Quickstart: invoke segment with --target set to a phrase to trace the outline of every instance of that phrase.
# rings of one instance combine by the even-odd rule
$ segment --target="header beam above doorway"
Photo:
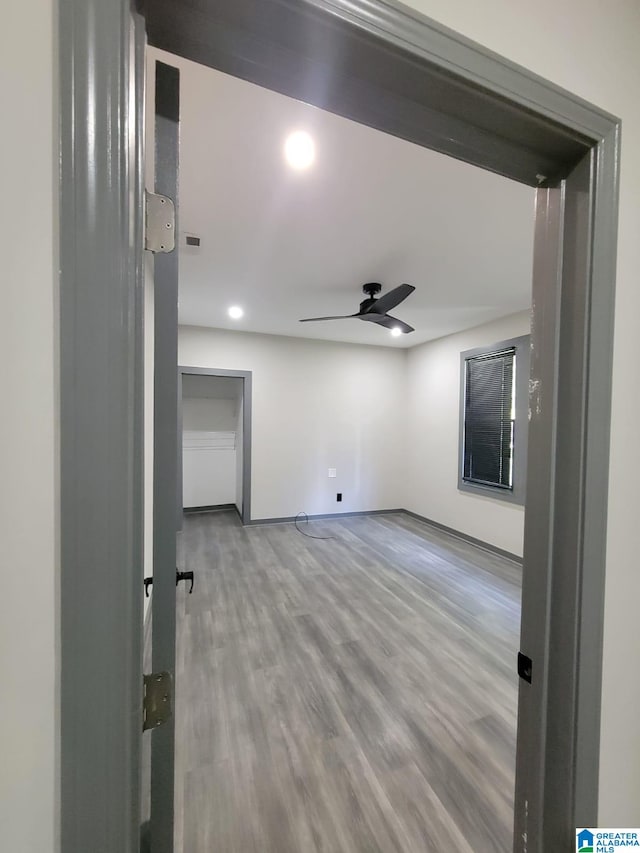
[[[154,0],[146,10],[149,43],[154,46],[472,164],[534,186],[564,177],[588,151],[594,139],[606,134],[600,113],[584,102],[494,54],[479,53],[477,45],[395,2],[303,0],[236,0],[232,3],[213,3],[206,0]]]

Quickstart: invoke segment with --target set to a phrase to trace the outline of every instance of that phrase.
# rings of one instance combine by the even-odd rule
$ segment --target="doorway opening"
[[[252,368],[257,395],[253,427],[257,441],[253,528],[240,528],[233,512],[185,517],[179,540],[181,567],[198,571],[195,598],[178,598],[176,693],[176,850],[205,851],[215,838],[220,851],[259,844],[299,850],[314,831],[323,844],[357,850],[371,833],[405,853],[421,850],[424,843],[508,852],[512,847],[520,609],[525,493],[528,360],[533,252],[534,189],[162,52],[149,57],[180,69],[179,356],[198,368],[180,368],[184,440],[199,442],[191,427],[202,425],[184,400],[217,395],[207,365],[240,363]],[[348,310],[361,297],[358,279],[375,276],[390,284],[408,280],[417,288],[393,312],[416,330],[398,338],[384,328],[352,320],[300,325],[299,318]],[[465,439],[466,360],[487,358],[508,353],[510,383],[480,378],[476,445]],[[289,127],[313,125],[318,172],[293,176],[281,155]],[[344,777],[358,787],[352,800],[364,814],[389,802],[387,817],[364,821],[360,836],[349,825]],[[191,498],[190,469],[210,478],[207,465],[183,444],[184,507],[205,508],[211,501]],[[305,814],[283,743],[299,755],[299,771],[315,795],[317,815]],[[291,522],[299,510],[313,516],[301,529],[325,541],[302,540]],[[466,813],[457,809],[451,788],[468,788]],[[516,474],[492,484],[499,469],[514,467],[514,446],[519,459]],[[248,169],[242,145],[263,137]],[[486,427],[499,408],[497,443]],[[316,756],[308,745],[318,739],[332,742]],[[228,317],[228,306],[239,302],[243,318]],[[475,482],[467,474],[460,458],[473,461]],[[252,822],[244,818],[253,801],[260,802]],[[217,193],[227,204],[209,204]],[[272,773],[268,793],[262,783]]]
[[[179,367],[178,391],[180,404],[179,413],[180,452],[178,474],[178,518],[180,527],[183,513],[205,512],[235,508],[243,524],[251,522],[252,393],[252,372],[194,367]]]

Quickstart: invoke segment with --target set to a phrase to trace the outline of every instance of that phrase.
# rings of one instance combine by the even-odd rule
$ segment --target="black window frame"
[[[526,478],[528,427],[529,357],[530,336],[526,335],[461,352],[460,361],[460,420],[458,474],[458,490],[524,506],[526,493]],[[465,424],[466,408],[467,364],[469,360],[495,356],[510,351],[514,352],[515,364],[515,416],[513,430],[512,487],[467,479],[464,475],[465,465]]]

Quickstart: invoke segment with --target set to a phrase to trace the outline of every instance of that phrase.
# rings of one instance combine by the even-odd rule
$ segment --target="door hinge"
[[[143,675],[144,688],[143,695],[143,731],[156,728],[172,718],[172,678],[171,673],[165,671]]]
[[[153,253],[169,253],[175,249],[175,204],[169,197],[145,191],[145,249]]]

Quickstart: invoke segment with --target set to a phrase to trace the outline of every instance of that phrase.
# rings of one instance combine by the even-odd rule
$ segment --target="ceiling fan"
[[[363,292],[368,296],[360,304],[358,312],[350,315],[342,315],[301,319],[300,322],[310,322],[354,318],[375,323],[391,330],[398,330],[405,334],[415,331],[413,327],[391,316],[387,312],[393,309],[403,301],[415,290],[414,286],[407,284],[402,284],[380,297],[376,296],[382,291],[382,284],[374,282],[363,284]]]

